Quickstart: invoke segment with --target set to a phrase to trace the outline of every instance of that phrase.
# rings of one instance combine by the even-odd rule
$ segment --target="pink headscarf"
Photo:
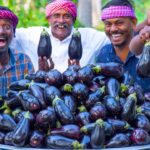
[[[46,17],[49,17],[50,16],[58,10],[61,9],[63,9],[67,11],[71,14],[74,19],[75,20],[77,16],[77,10],[76,6],[72,1],[66,0],[56,0],[52,2],[47,5],[46,7],[45,14],[46,12]]]
[[[18,23],[18,18],[12,11],[6,10],[1,10],[0,8],[0,19],[8,19],[12,21],[13,27],[15,31],[15,29]]]
[[[127,6],[110,6],[110,7],[103,9],[102,12],[101,18],[103,21],[107,19],[110,19],[120,17],[130,17],[136,19],[135,13],[133,9],[131,7]]]

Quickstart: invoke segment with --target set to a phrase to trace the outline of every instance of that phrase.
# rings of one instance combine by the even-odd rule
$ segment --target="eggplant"
[[[46,72],[42,70],[37,70],[39,71],[36,71],[34,80],[35,82],[44,83],[45,81]]]
[[[106,144],[106,148],[115,148],[126,147],[130,145],[130,140],[128,135],[122,133],[118,133],[120,134],[116,134],[113,138],[112,136],[112,140],[111,138],[110,141]]]
[[[47,107],[47,109],[44,109],[42,110],[36,115],[36,119],[35,123],[39,129],[40,128],[46,130],[50,127],[55,127],[56,122],[57,118],[56,120],[56,115],[54,110],[55,109],[51,107]],[[46,128],[43,128],[44,127]]]
[[[100,102],[105,92],[105,87],[104,86],[102,87],[97,89],[96,91],[89,94],[87,100],[86,98],[85,104],[87,108],[91,108],[96,102]]]
[[[52,51],[52,49],[51,40],[48,32],[43,28],[43,31],[41,33],[39,42],[38,47],[38,55],[39,57],[43,57],[46,56],[48,60],[50,58]]]
[[[52,149],[80,149],[81,147],[80,143],[76,140],[74,139],[69,138],[59,135],[48,135],[46,139],[46,147]]]
[[[77,105],[76,99],[71,95],[67,95],[63,96],[64,103],[65,103],[70,110],[71,110],[72,114],[75,114],[76,113]]]
[[[28,89],[28,87],[31,81],[26,79],[20,79],[22,80],[15,81],[10,84],[9,89],[12,90],[21,91],[19,90],[24,90]]]
[[[106,117],[107,112],[105,107],[102,103],[99,102],[95,103],[95,104],[90,110],[90,115],[92,120],[95,121],[98,119],[105,119]]]
[[[144,95],[145,101],[146,101],[150,102],[150,92],[146,92],[148,93],[144,93]]]
[[[50,132],[51,135],[61,135],[69,138],[76,139],[80,139],[81,136],[80,127],[74,124],[66,124],[68,125],[64,125],[60,128],[55,129]]]
[[[136,128],[140,128],[146,130],[148,132],[150,132],[150,122],[148,118],[143,114],[142,113],[138,113],[137,115],[136,113],[134,124],[136,127]]]
[[[76,79],[80,82],[84,83],[85,84],[89,84],[93,78],[94,77],[92,68],[89,66],[85,66],[81,68],[80,68],[78,72],[78,79]]]
[[[94,149],[99,149],[103,148],[105,141],[105,137],[104,124],[103,120],[99,119],[98,119],[95,124],[94,129],[92,131],[91,135],[91,139],[90,144],[91,142],[91,147]]]
[[[29,142],[30,145],[35,148],[43,147],[45,138],[45,134],[43,132],[36,130],[32,132]]]
[[[104,75],[108,77],[120,78],[122,77],[124,72],[123,65],[119,63],[113,62],[106,62],[108,63],[104,62],[106,63],[97,63],[95,67],[93,67],[93,72],[97,75]]]
[[[16,126],[16,122],[14,120],[10,115],[6,114],[0,114],[0,130],[7,131],[13,131],[14,130]]]
[[[88,95],[88,88],[85,84],[81,83],[77,83],[75,84],[74,84],[72,92],[72,94],[76,99],[77,97],[77,100],[81,101],[85,101]]]
[[[101,87],[100,86],[100,85],[92,80],[89,84],[88,86],[89,90],[89,93],[94,92]]]
[[[134,130],[131,136],[131,141],[132,141],[134,145],[143,145],[150,144],[150,136],[147,131],[146,131],[143,129],[138,128]]]
[[[25,79],[32,81],[36,80],[35,79],[35,73],[30,73],[25,75]]]
[[[71,60],[75,60],[79,61],[81,59],[82,55],[82,50],[81,35],[80,33],[77,28],[72,35],[72,36],[68,49],[68,53],[69,57]]]
[[[111,124],[106,121],[104,121],[104,125],[105,135],[106,137],[110,137],[114,135],[115,133],[115,131],[112,125],[113,124]]]
[[[91,121],[90,115],[89,112],[85,111],[83,112],[79,112],[75,117],[75,123],[81,127],[82,126],[89,124]]]
[[[0,144],[3,144],[4,143],[5,133],[4,133],[0,131]]]
[[[143,51],[139,60],[137,64],[137,65],[136,69],[138,74],[143,77],[150,77],[150,66],[149,68],[150,64],[150,45],[148,45],[144,47]]]
[[[89,134],[90,135],[95,126],[95,122],[91,123],[85,125],[80,128],[80,131],[85,134]]]
[[[69,65],[67,69],[68,70],[78,72],[78,71],[80,68],[80,66],[76,64],[71,64],[73,65]]]
[[[130,121],[135,118],[136,110],[136,104],[137,100],[136,95],[135,93],[131,94],[130,94],[127,98],[125,103],[123,107],[123,110],[121,114],[122,119],[127,120],[125,121]]]
[[[114,115],[112,116],[116,115],[119,115],[121,111],[121,106],[118,100],[115,100],[117,99],[111,96],[108,95],[104,97],[103,104],[104,104],[106,108],[109,113],[109,115]]]
[[[29,111],[28,110],[32,112],[36,111],[41,109],[41,106],[37,98],[34,96],[28,93],[28,92],[23,91],[21,92],[20,92],[18,97],[22,105],[22,107],[23,107],[25,111]]]
[[[45,78],[45,82],[49,84],[50,85],[52,85],[58,87],[61,85],[62,85],[63,81],[63,79],[62,75],[58,70],[54,69],[55,70],[51,70],[46,73]]]
[[[61,93],[59,89],[57,87],[53,86],[47,86],[44,90],[44,97],[46,101],[46,102],[48,105],[52,105],[53,100],[56,96],[61,97]]]
[[[117,79],[113,78],[109,78],[109,79],[106,86],[107,91],[108,95],[109,95],[116,98],[117,97],[119,97],[120,85],[119,81]]]
[[[105,86],[107,82],[108,79],[109,78],[103,75],[97,75],[99,76],[95,76],[93,79],[93,81],[97,83],[98,84],[100,85],[98,86]]]
[[[85,134],[82,138],[80,145],[81,143],[81,149],[87,149],[91,148],[90,143],[90,136],[86,135]]]
[[[4,140],[4,144],[9,145],[13,146],[11,145],[13,145],[12,141],[12,137],[14,133],[12,130],[11,132],[7,132],[5,135]]]
[[[107,122],[111,124],[114,130],[114,131],[118,133],[118,132],[122,132],[127,131],[130,127],[130,126],[127,121],[122,120],[118,119],[113,119],[109,118],[108,117]]]
[[[20,120],[15,129],[13,133],[12,140],[13,145],[16,146],[24,146],[26,142],[29,135],[30,127],[30,117],[29,117],[30,115],[29,114],[31,113],[27,112],[23,115],[25,116]]]
[[[54,111],[55,109],[56,114],[58,117],[61,123],[65,125],[66,124],[70,124],[74,123],[74,116],[71,111],[64,102],[64,101],[57,96],[56,96],[54,100],[53,101]]]
[[[43,89],[37,85],[33,83],[33,85],[32,83],[29,87],[29,90],[33,96],[35,96],[38,100],[40,104],[42,109],[46,108],[46,102],[45,102]]]

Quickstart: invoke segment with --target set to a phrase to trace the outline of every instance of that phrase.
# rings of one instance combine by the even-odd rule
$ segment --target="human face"
[[[133,29],[134,29],[136,25],[136,21],[135,19],[131,19],[131,18],[126,17],[124,18],[118,18],[108,19],[104,21],[105,28],[105,32],[114,46],[120,47],[125,46],[129,43],[133,35]]]
[[[63,9],[59,9],[61,10],[58,10],[49,17],[48,16],[48,21],[51,26],[51,29],[53,36],[57,38],[62,41],[63,40],[68,36],[70,35],[73,25],[74,21],[72,15],[68,12]]]
[[[11,21],[7,19],[0,19],[0,52],[4,52],[4,51],[8,50],[8,47],[11,41],[14,34],[13,30],[13,26]]]

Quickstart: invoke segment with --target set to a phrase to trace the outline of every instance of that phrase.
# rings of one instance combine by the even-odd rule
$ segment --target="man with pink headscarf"
[[[72,35],[74,31],[75,30],[73,26],[77,16],[77,10],[76,6],[72,1],[68,0],[55,0],[47,4],[45,11],[46,15],[46,18],[49,24],[49,28],[45,28],[49,33],[51,39],[52,47],[52,53],[51,57],[54,63],[54,68],[59,70],[61,72],[65,71],[67,69],[68,65],[68,47],[71,40]],[[90,63],[94,63],[95,52],[106,44],[110,42],[104,32],[101,32],[91,28],[78,28],[78,30],[81,34],[81,39],[83,50],[83,54],[81,59],[80,62],[81,67],[86,65]],[[11,45],[16,47],[19,46],[31,57],[32,62],[33,62],[36,69],[37,71],[38,67],[38,62],[40,63],[39,64],[44,61],[48,61],[43,58],[38,59],[37,53],[37,49],[41,31],[42,31],[43,27],[32,27],[28,28],[22,28],[18,29],[16,33],[16,37]]]

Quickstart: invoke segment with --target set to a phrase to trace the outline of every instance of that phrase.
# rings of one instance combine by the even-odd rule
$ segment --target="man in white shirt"
[[[67,69],[69,56],[68,55],[68,48],[74,29],[73,25],[76,19],[77,13],[76,5],[71,1],[67,0],[56,0],[49,3],[46,7],[46,17],[50,26],[49,28],[44,28],[49,32],[50,36],[52,45],[52,53],[51,57],[54,63],[54,68],[59,70],[61,72],[65,71]],[[43,29],[43,27],[31,27],[27,28],[20,28],[16,30],[16,36],[12,43],[12,47],[14,47],[18,49],[18,50],[22,50],[27,54],[28,54],[32,61],[36,70],[38,70],[38,65],[39,67],[42,60],[45,64],[46,67],[47,65],[47,60],[43,59],[38,59],[37,50],[41,32]],[[80,63],[81,67],[95,62],[94,61],[95,55],[97,51],[110,42],[104,32],[101,32],[91,28],[78,28],[79,31],[81,35],[81,40],[83,49],[82,56]]]

